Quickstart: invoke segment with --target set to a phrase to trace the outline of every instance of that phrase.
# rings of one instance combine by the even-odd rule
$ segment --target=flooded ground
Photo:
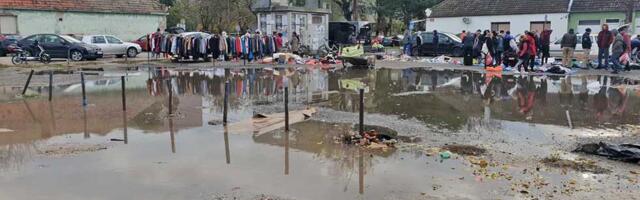
[[[25,97],[18,97],[22,87],[0,85],[0,199],[152,199],[587,199],[638,199],[640,195],[640,168],[638,164],[613,161],[605,158],[572,152],[579,144],[604,141],[615,143],[640,143],[640,80],[596,75],[561,76],[533,76],[486,74],[471,71],[411,69],[345,70],[329,71],[313,68],[277,70],[265,69],[233,69],[181,70],[161,68],[140,68],[125,72],[93,72],[86,75],[87,108],[82,108],[82,90],[77,73],[56,73],[53,101],[49,103],[47,84],[32,84]],[[336,141],[337,137],[352,130],[358,119],[358,88],[365,88],[365,124],[388,127],[404,138],[395,149],[381,150],[364,149]],[[290,86],[289,106],[292,111],[314,108],[318,110],[309,119],[291,126],[291,131],[286,132],[279,126],[258,130],[242,123],[256,114],[270,114],[284,112],[284,85]],[[225,80],[229,80],[229,127],[221,126]],[[122,110],[121,75],[126,75],[126,111]],[[34,81],[49,79],[47,73],[35,73]],[[447,150],[453,153],[449,159],[440,155]]]

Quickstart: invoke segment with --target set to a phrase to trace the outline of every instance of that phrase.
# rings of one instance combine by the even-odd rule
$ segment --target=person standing
[[[282,39],[283,34],[281,33],[277,33],[275,36],[276,51],[279,52],[280,52],[283,47],[283,37]]]
[[[573,29],[569,29],[569,32],[564,34],[564,35],[561,40],[561,46],[563,54],[563,58],[562,65],[566,67],[571,68],[571,64],[573,56],[577,42],[577,38],[575,33]]]
[[[535,34],[535,32],[527,32],[526,34],[528,37],[530,51],[529,66],[530,67],[532,72],[534,71],[535,59],[538,54],[538,40]]]
[[[525,35],[521,35],[519,41],[520,39],[520,45],[518,55],[519,60],[518,61],[516,65],[518,67],[517,71],[521,72],[525,73],[524,72],[528,71],[527,66],[529,66],[529,62],[531,54],[532,54],[531,49],[536,47],[531,47],[531,45],[529,41],[528,42],[529,38]],[[522,69],[522,66],[524,66],[524,69]]]
[[[598,65],[597,69],[608,69],[609,57],[609,49],[611,45],[613,42],[614,37],[612,33],[609,29],[609,28],[608,24],[602,24],[602,29],[599,33],[597,38],[597,42],[599,50],[598,55]]]
[[[625,42],[623,36],[615,29],[610,31],[614,37],[615,38],[611,48],[612,53],[611,58],[613,65],[612,67],[613,69],[612,73],[617,75],[622,68],[622,66],[620,63],[620,58],[624,53],[626,51]]]
[[[473,61],[472,61],[474,56],[473,55],[474,51],[475,35],[472,33],[470,33],[463,38],[464,61],[464,65],[468,66],[473,65]]]
[[[582,46],[584,54],[584,58],[583,60],[584,66],[582,66],[586,69],[589,69],[591,65],[590,60],[590,54],[592,45],[591,32],[592,30],[589,28],[587,28],[585,33],[582,36]]]
[[[466,30],[462,30],[462,31],[459,35],[460,38],[463,39],[467,36]]]
[[[292,36],[291,40],[289,44],[291,48],[291,52],[298,55],[300,54],[300,50],[301,42],[298,34],[294,31],[292,34]]]
[[[542,62],[542,64],[547,64],[550,57],[550,38],[553,31],[554,30],[548,29],[544,29],[540,35],[541,39],[541,48],[540,48],[542,56],[541,58]]]
[[[404,30],[404,35],[403,39],[404,47],[403,45],[404,54],[408,56],[412,55],[411,54],[412,46],[412,36],[410,31],[408,30]]]
[[[434,55],[436,56],[440,55],[438,54],[439,48],[438,49],[439,43],[439,35],[437,30],[433,30],[433,34],[432,43],[434,48],[433,52],[434,50]]]
[[[486,43],[487,48],[488,52],[486,52],[491,58],[488,63],[485,63],[485,67],[488,66],[493,66],[495,62],[496,43],[496,39],[494,35],[495,31],[494,32],[490,32],[487,34]]]
[[[504,42],[505,44],[510,44],[510,43],[513,39],[515,42],[515,38],[512,36],[510,31],[506,31],[504,37]],[[507,46],[509,47],[505,48],[505,51],[516,51],[517,53],[517,50],[511,48],[510,45]]]
[[[477,59],[478,63],[480,63],[482,59],[480,58],[482,58],[481,54],[483,45],[481,37],[482,37],[482,31],[478,29],[474,35],[473,55],[473,57]]]
[[[500,33],[496,36],[495,41],[496,51],[495,58],[494,58],[496,61],[496,65],[500,65],[502,64],[503,56],[505,49],[504,31],[500,31]]]

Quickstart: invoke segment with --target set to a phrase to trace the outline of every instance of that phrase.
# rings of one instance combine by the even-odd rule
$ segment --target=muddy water
[[[627,80],[603,76],[548,77],[481,74],[463,71],[429,71],[421,69],[325,71],[317,69],[304,69],[281,71],[253,69],[183,71],[156,69],[129,73],[126,87],[127,111],[122,111],[119,74],[102,73],[88,78],[87,89],[88,106],[83,109],[80,83],[55,86],[53,102],[47,102],[47,89],[40,87],[29,88],[35,97],[20,99],[14,96],[20,89],[3,90],[0,106],[0,199],[234,199],[499,199],[540,198],[580,199],[596,195],[606,198],[633,198],[638,192],[637,165],[620,163],[600,158],[570,153],[577,143],[600,140],[638,142],[639,109],[637,80]],[[283,112],[283,88],[286,83],[291,87],[290,101],[292,110],[315,106],[320,110],[308,121],[293,125],[288,133],[280,129],[262,134],[244,130],[230,130],[215,124],[221,120],[225,79],[229,81],[230,101],[229,121],[235,123],[251,118],[254,114]],[[422,142],[400,144],[397,150],[379,151],[365,150],[335,142],[334,137],[349,131],[357,118],[359,88],[365,88],[366,123],[391,127],[402,135],[422,138]],[[548,167],[537,161],[555,154],[566,159],[582,158],[591,160],[612,172],[603,174]],[[454,155],[450,160],[438,157],[439,147],[452,143],[467,144],[487,149],[487,154],[477,157]],[[489,162],[487,167],[479,166],[477,160]]]

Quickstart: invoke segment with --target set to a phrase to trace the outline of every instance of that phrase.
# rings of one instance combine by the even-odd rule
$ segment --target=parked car
[[[149,51],[148,46],[147,36],[145,35],[143,35],[143,36],[133,41],[130,42],[133,43],[138,44],[141,48],[142,51],[140,52],[145,51]]]
[[[82,37],[82,42],[95,45],[101,48],[104,55],[114,55],[119,58],[123,57],[125,55],[128,57],[136,57],[142,50],[141,46],[135,43],[125,42],[114,36],[108,35],[87,35]]]
[[[561,43],[561,38],[558,39],[550,44],[550,52],[562,52]],[[592,45],[592,50],[591,54],[593,55],[595,49],[595,55],[597,55],[597,48],[598,50],[597,43],[597,34],[591,34],[590,36],[592,40],[593,44]],[[577,44],[575,50],[576,53],[581,52],[583,51],[581,43],[583,34],[581,32],[580,34],[576,34],[577,38]]]
[[[17,46],[17,42],[21,39],[21,36],[14,34],[0,34],[0,56],[6,56],[6,55],[11,53],[15,53],[14,50]]]
[[[451,55],[455,57],[459,57],[463,56],[463,46],[462,42],[460,38],[451,33],[438,33],[439,35],[438,52],[434,52],[435,48],[433,42],[433,32],[422,32],[419,38],[415,34],[412,40],[413,46],[412,53],[414,56],[439,55]]]
[[[38,42],[51,57],[52,58],[69,58],[74,61],[89,60],[94,60],[103,56],[102,49],[94,45],[84,43],[70,36],[53,34],[35,34],[18,41],[18,46],[22,48],[29,55],[37,55],[38,51],[35,42]]]
[[[383,40],[382,44],[385,46],[399,46],[401,45],[402,37],[401,35],[397,35],[399,36],[389,37],[385,37]]]

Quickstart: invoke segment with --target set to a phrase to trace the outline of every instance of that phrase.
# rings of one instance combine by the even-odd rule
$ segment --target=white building
[[[511,31],[512,35],[516,35],[524,33],[524,31],[534,31],[541,32],[546,21],[546,27],[552,29],[551,42],[561,38],[567,31],[569,16],[569,9],[571,0],[446,0],[431,8],[432,14],[427,20],[426,26],[429,31],[435,29],[442,32],[449,32],[457,34],[464,30],[472,32],[479,30]]]
[[[252,8],[257,13],[258,21],[258,29],[265,33],[279,32],[283,34],[285,39],[290,39],[293,32],[297,32],[300,36],[303,45],[308,45],[312,50],[316,50],[321,46],[328,43],[328,29],[329,15],[331,11],[327,0],[297,0],[293,1],[287,0],[257,0]]]

